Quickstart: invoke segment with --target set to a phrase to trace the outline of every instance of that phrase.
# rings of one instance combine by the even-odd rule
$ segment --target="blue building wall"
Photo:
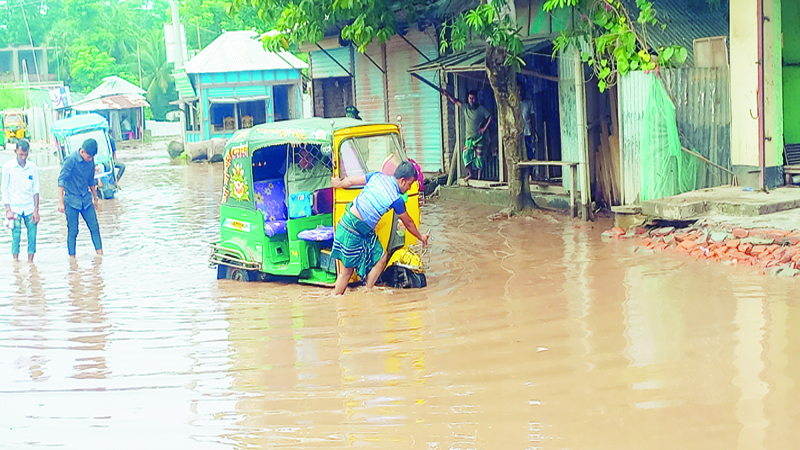
[[[228,130],[224,132],[211,130],[210,113],[212,99],[243,97],[266,97],[266,110],[267,122],[274,121],[273,85],[297,85],[297,108],[302,115],[301,91],[300,87],[301,79],[301,71],[296,69],[280,70],[248,71],[236,72],[191,74],[190,77],[199,96],[197,108],[202,112],[200,132],[187,132],[186,141],[191,142],[198,142],[215,138],[230,138],[236,130]]]

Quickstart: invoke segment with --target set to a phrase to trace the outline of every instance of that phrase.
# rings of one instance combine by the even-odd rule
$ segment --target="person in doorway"
[[[531,161],[539,159],[535,147],[536,135],[535,131],[536,121],[536,115],[534,102],[527,93],[523,85],[521,92],[521,111],[524,128],[524,137],[527,159]],[[534,179],[540,179],[540,167],[534,167],[532,173]]]
[[[118,161],[116,157],[116,147],[115,140],[109,136],[109,141],[112,153],[112,160],[114,169],[116,170],[115,177],[116,182],[118,183],[122,176],[126,168],[125,164]]]
[[[362,191],[350,205],[336,228],[332,252],[332,256],[342,263],[343,268],[337,276],[333,293],[338,296],[344,293],[354,271],[365,281],[367,289],[371,289],[375,284],[382,273],[388,259],[388,255],[380,243],[374,230],[382,216],[390,209],[394,210],[409,232],[427,246],[429,235],[422,235],[417,226],[406,211],[403,196],[417,179],[416,170],[410,162],[404,161],[397,168],[393,177],[377,171],[366,175],[347,177],[343,179],[332,178],[332,188],[346,188],[363,185]]]
[[[32,264],[36,250],[36,240],[38,224],[40,220],[39,211],[39,191],[40,187],[38,169],[32,161],[28,161],[29,149],[29,144],[27,140],[22,139],[16,142],[15,157],[2,166],[2,196],[5,206],[6,218],[12,225],[12,256],[15,261],[19,260],[22,226],[24,222],[27,233],[27,242],[28,262]]]
[[[121,122],[121,129],[124,139],[130,139],[132,130],[130,121],[127,116],[124,116],[122,121]]]
[[[71,154],[65,159],[58,180],[58,190],[59,196],[58,211],[66,214],[68,231],[67,238],[67,247],[70,258],[76,258],[76,242],[78,233],[79,215],[83,217],[84,221],[89,229],[97,255],[103,255],[102,244],[96,212],[99,200],[97,192],[97,181],[94,176],[95,172],[94,158],[97,153],[97,142],[91,138],[84,141],[79,151]]]
[[[473,90],[468,92],[467,103],[466,107],[463,107],[463,103],[451,95],[447,94],[448,99],[459,107],[461,107],[464,114],[465,122],[466,140],[464,150],[462,154],[462,160],[468,171],[467,181],[476,175],[478,179],[482,179],[482,171],[485,164],[483,150],[487,146],[488,142],[485,133],[492,121],[492,117],[488,110],[478,103],[478,98],[477,91]]]
[[[359,120],[363,120],[360,116],[360,111],[354,106],[351,105],[346,107],[346,117]]]

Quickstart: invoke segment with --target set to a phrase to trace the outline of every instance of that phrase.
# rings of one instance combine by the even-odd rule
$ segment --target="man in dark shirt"
[[[65,159],[58,180],[58,188],[59,196],[58,211],[66,214],[68,228],[67,245],[70,257],[74,258],[76,254],[76,241],[78,233],[78,215],[82,216],[90,232],[92,241],[98,256],[103,254],[101,238],[95,208],[98,204],[97,181],[94,177],[95,173],[94,157],[97,152],[97,142],[91,138],[84,141],[79,151],[71,154]]]

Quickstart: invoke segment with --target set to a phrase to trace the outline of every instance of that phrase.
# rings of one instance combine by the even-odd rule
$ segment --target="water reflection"
[[[67,275],[70,288],[68,296],[71,302],[72,309],[69,314],[67,320],[74,325],[72,329],[74,334],[68,339],[75,344],[74,349],[81,350],[80,355],[75,357],[75,378],[105,378],[109,372],[106,365],[105,352],[110,326],[107,322],[104,308],[100,300],[104,293],[104,284],[100,270],[103,258],[95,258],[90,268],[81,269],[77,260],[70,260],[70,271]]]
[[[581,225],[546,213],[504,221],[487,221],[491,208],[438,201],[425,206],[425,224],[433,229],[428,289],[408,291],[380,290],[330,297],[328,290],[293,284],[219,281],[207,266],[208,244],[218,236],[220,165],[169,163],[162,149],[122,155],[128,167],[118,198],[103,203],[98,214],[108,253],[101,261],[92,258],[87,232],[80,235],[78,261],[71,266],[64,252],[65,223],[54,211],[56,166],[42,152],[42,223],[36,265],[0,263],[0,415],[5,426],[0,442],[8,447],[123,448],[390,448],[461,449],[474,448],[711,449],[790,448],[799,437],[794,406],[800,399],[800,332],[796,281],[762,277],[740,269],[663,255],[632,254],[628,242],[602,243],[598,235],[609,223]],[[0,232],[0,262],[10,242],[10,234]]]

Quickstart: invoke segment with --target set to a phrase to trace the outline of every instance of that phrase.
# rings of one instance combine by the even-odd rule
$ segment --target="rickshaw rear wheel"
[[[228,278],[235,281],[246,282],[253,281],[255,277],[252,277],[250,272],[242,269],[230,269],[228,273],[230,278]]]

